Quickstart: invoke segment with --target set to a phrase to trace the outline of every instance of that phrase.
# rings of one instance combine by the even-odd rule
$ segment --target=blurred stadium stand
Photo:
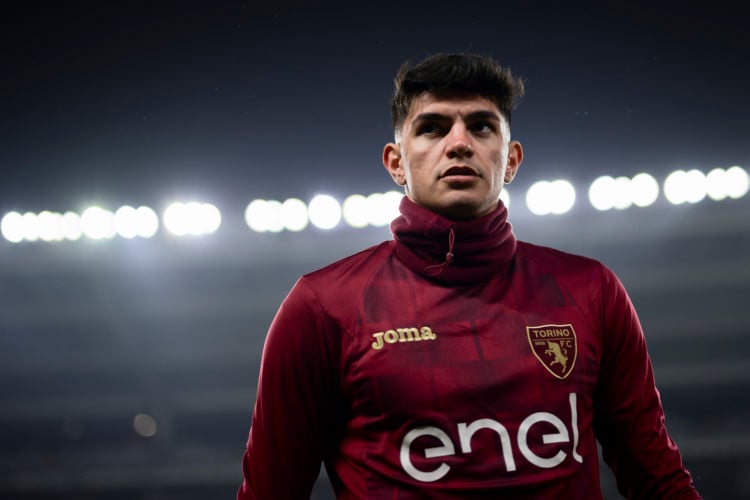
[[[324,232],[313,228],[298,234],[256,234],[245,228],[228,225],[211,237],[182,240],[161,234],[151,240],[13,244],[0,242],[0,498],[24,500],[58,498],[115,500],[232,499],[241,480],[240,462],[248,431],[263,339],[276,308],[299,275],[390,236],[388,228]],[[675,207],[667,206],[603,213],[580,210],[558,217],[511,216],[518,238],[598,258],[618,272],[641,316],[666,411],[668,425],[704,497],[728,500],[750,497],[750,361],[750,197],[742,200]],[[146,438],[134,431],[133,418],[142,412],[155,418],[157,434]],[[602,471],[605,498],[618,498],[609,469]],[[332,498],[327,484],[319,482],[312,498]]]

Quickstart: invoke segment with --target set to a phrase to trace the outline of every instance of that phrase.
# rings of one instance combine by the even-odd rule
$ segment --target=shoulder
[[[548,281],[549,277],[561,288],[567,290],[570,295],[580,298],[599,298],[603,294],[608,295],[616,292],[623,287],[619,279],[611,269],[596,259],[566,252],[552,248],[519,241],[517,245],[516,262],[516,272],[521,272],[527,276],[533,276],[542,281]]]
[[[385,241],[341,259],[319,269],[306,274],[301,277],[298,283],[304,283],[318,298],[322,302],[345,300],[349,296],[362,296],[359,292],[369,283],[372,277],[393,254],[393,241]]]
[[[570,272],[576,273],[581,272],[602,272],[608,269],[606,266],[596,259],[571,253],[548,247],[538,245],[522,241],[518,241],[516,258],[521,261],[540,268],[555,274]]]
[[[364,271],[363,266],[367,267],[388,256],[391,252],[391,245],[392,241],[384,241],[370,247],[331,263],[321,268],[303,275],[303,278],[311,281],[315,281],[337,275],[344,275],[354,273],[359,273]]]

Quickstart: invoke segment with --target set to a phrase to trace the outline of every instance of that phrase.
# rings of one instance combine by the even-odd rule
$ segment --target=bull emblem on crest
[[[558,379],[565,379],[573,370],[577,356],[577,338],[572,324],[547,324],[536,326],[526,326],[527,336],[534,355],[547,370]]]
[[[563,371],[566,369],[568,360],[567,349],[563,349],[559,344],[554,342],[548,341],[547,344],[547,348],[544,352],[545,355],[552,356],[553,358],[549,365],[552,366],[556,364],[560,365]]]

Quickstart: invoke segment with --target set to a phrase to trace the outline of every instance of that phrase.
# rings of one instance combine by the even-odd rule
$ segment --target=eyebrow
[[[481,110],[468,113],[464,119],[473,120],[492,120],[497,122],[501,121],[500,114],[486,110]],[[437,113],[421,113],[412,120],[412,124],[428,121],[447,121],[453,119],[448,115]]]

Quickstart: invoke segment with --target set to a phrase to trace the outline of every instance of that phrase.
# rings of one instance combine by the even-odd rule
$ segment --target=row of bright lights
[[[741,198],[747,194],[750,187],[750,178],[745,170],[737,165],[727,169],[715,168],[707,174],[695,169],[687,171],[679,170],[668,175],[663,186],[664,197],[671,203],[675,205],[700,202],[707,197],[715,201]],[[659,197],[659,184],[654,177],[646,173],[640,173],[631,178],[603,176],[593,181],[588,191],[589,202],[597,210],[623,210],[632,206],[645,207],[652,205]],[[529,211],[536,215],[561,214],[568,212],[575,205],[576,193],[572,184],[564,180],[537,182],[530,187],[526,195],[526,203]]]
[[[282,202],[274,200],[254,200],[247,206],[244,216],[249,229],[258,232],[302,231],[310,224],[324,230],[335,228],[343,219],[347,225],[355,228],[387,226],[398,214],[398,205],[404,194],[394,191],[366,196],[355,194],[350,196],[341,204],[330,195],[318,195],[307,204],[295,197]],[[159,218],[153,209],[143,206],[136,208],[124,206],[114,212],[97,207],[88,208],[81,214],[69,212],[63,214],[45,211],[38,214],[11,212],[5,215],[0,223],[0,230],[4,238],[11,242],[77,240],[85,236],[91,239],[111,239],[118,235],[125,238],[150,238],[156,234],[160,226]],[[740,198],[746,195],[750,187],[750,176],[742,167],[735,166],[725,170],[717,168],[706,174],[696,170],[672,172],[665,180],[663,187],[664,196],[671,204],[696,203],[707,197],[715,201]],[[659,184],[651,175],[642,173],[631,177],[600,177],[593,182],[588,191],[589,202],[597,210],[622,210],[632,206],[645,207],[654,203],[659,197]],[[172,203],[164,212],[161,222],[169,232],[178,236],[211,234],[221,226],[221,214],[216,206],[206,203]],[[576,192],[572,184],[564,180],[535,182],[527,191],[525,201],[530,212],[536,215],[561,214],[568,212],[575,204]],[[510,197],[504,189],[500,197],[506,205],[510,205]]]
[[[93,240],[110,239],[119,236],[129,239],[154,237],[159,228],[159,218],[154,210],[145,206],[134,208],[126,205],[114,212],[94,206],[87,209],[80,215],[74,212],[59,213],[47,211],[39,213],[27,212],[23,214],[12,212],[5,215],[0,223],[0,230],[5,239],[12,242],[35,241],[55,242],[66,240],[75,241],[85,236]],[[167,208],[163,217],[164,226],[173,234],[180,236],[210,234],[217,230],[221,222],[221,214],[215,206],[209,204],[193,203],[174,203]]]

